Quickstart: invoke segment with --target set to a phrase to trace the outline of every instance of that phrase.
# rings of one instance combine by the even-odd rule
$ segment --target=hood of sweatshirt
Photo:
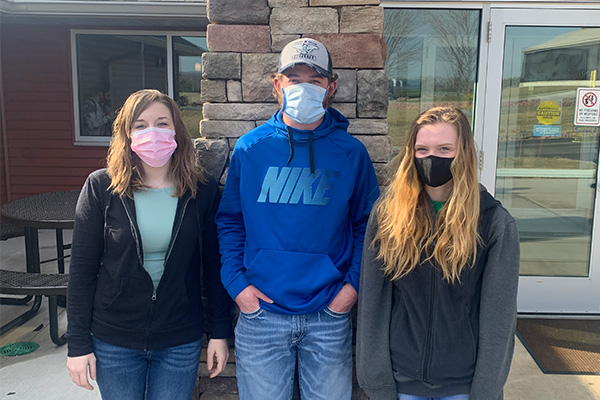
[[[308,143],[309,147],[309,160],[310,170],[314,177],[315,172],[313,150],[313,141],[327,136],[332,132],[337,129],[347,130],[349,122],[343,115],[333,108],[329,107],[324,115],[323,121],[318,127],[313,130],[302,130],[290,127],[283,122],[281,110],[277,111],[266,123],[271,125],[277,134],[284,136],[288,139],[290,148],[290,155],[287,163],[288,167],[294,156],[294,147],[295,143]]]
[[[291,133],[293,143],[308,143],[311,131],[313,134],[313,140],[317,140],[328,135],[336,129],[348,130],[347,129],[349,122],[342,114],[330,106],[326,111],[323,122],[314,130],[302,130],[290,127],[283,122],[281,109],[278,111],[266,122],[274,128],[276,132],[289,138]]]
[[[479,183],[480,199],[480,212],[483,213],[483,212],[501,205],[501,202],[495,199],[487,190],[484,185],[480,184]]]

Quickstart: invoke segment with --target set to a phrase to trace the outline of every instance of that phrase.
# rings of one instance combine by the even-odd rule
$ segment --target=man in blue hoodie
[[[274,93],[282,107],[267,122],[241,137],[235,146],[217,219],[222,263],[221,277],[225,287],[241,310],[235,333],[236,364],[240,400],[288,400],[292,397],[294,374],[297,365],[302,399],[321,400],[351,399],[352,355],[350,311],[357,299],[363,238],[370,210],[379,193],[376,178],[370,158],[364,146],[347,132],[348,120],[328,105],[337,87],[329,53],[323,44],[313,39],[301,38],[286,45],[280,56],[278,72],[274,78]]]

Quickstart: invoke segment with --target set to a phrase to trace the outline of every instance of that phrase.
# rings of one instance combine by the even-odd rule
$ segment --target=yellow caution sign
[[[558,121],[560,117],[561,112],[560,107],[555,101],[544,101],[537,107],[536,114],[537,118],[540,123],[546,125],[551,125]]]

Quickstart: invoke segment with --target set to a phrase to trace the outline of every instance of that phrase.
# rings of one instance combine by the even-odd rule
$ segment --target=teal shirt
[[[157,287],[164,271],[164,267],[165,257],[171,237],[175,216],[178,198],[173,196],[173,187],[168,188],[150,189],[134,192],[135,207],[137,222],[141,237],[144,259],[143,258],[144,266],[152,279],[155,288]]]

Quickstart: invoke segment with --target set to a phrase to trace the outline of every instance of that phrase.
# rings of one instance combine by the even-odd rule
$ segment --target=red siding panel
[[[60,74],[64,71],[64,67],[61,65],[49,65],[44,63],[40,64],[30,63],[22,63],[15,59],[15,64],[10,65],[6,64],[6,68],[4,68],[4,73],[25,73],[30,74],[31,77],[34,77],[34,74]],[[4,28],[3,32],[7,31]]]
[[[26,111],[12,111],[11,114],[12,117],[18,120],[22,120],[26,119],[30,120],[51,121],[71,121],[73,114],[62,111],[34,111],[28,110]],[[23,110],[23,108],[20,109]]]
[[[61,92],[53,93],[51,95],[37,96],[39,95],[32,96],[32,93],[22,92],[10,92],[10,102],[16,101],[17,102],[43,102],[47,103],[60,102],[64,102],[69,104],[69,108],[73,100],[71,92],[65,92]],[[5,71],[4,72],[5,78],[11,75]],[[6,108],[8,109],[8,105]]]
[[[82,159],[86,159],[90,160],[90,165],[97,165],[96,160],[103,159],[106,157],[106,149],[99,151],[93,147],[78,147],[75,152],[71,149],[54,149],[50,151],[47,149],[32,146],[32,148],[26,149],[22,148],[10,149],[10,158],[17,158],[25,159],[34,158],[42,158],[51,160],[55,158]]]
[[[71,140],[53,139],[50,137],[43,139],[35,139],[35,147],[43,149],[70,149],[72,142]],[[33,144],[31,140],[23,139],[9,139],[8,145],[10,149],[15,149],[19,148],[26,149],[31,149]]]
[[[0,144],[0,204],[7,202],[7,190],[5,174],[4,153],[3,149],[3,145]],[[1,141],[1,136],[0,139]]]
[[[17,167],[11,166],[11,174],[17,176],[26,176],[34,173],[36,177],[50,177],[69,176],[73,176],[86,177],[88,173],[82,172],[81,168],[61,167],[46,168],[44,167]]]
[[[63,131],[72,129],[72,121],[36,121],[31,119],[31,118],[27,119],[13,120],[8,118],[12,114],[7,111],[7,127],[9,138],[14,135],[18,135],[18,131],[22,129],[38,130],[42,133],[51,130],[56,130]],[[35,113],[31,113],[32,118]]]
[[[43,82],[35,82],[29,81],[25,82],[21,81],[16,82],[14,81],[5,83],[5,90],[15,92],[28,92],[33,94],[32,98],[39,95],[45,96],[50,99],[53,93],[62,92],[70,93],[70,83],[60,82],[53,82],[49,79]]]
[[[90,166],[90,160],[87,158],[76,159],[72,158],[54,158],[50,159],[46,157],[40,158],[28,157],[30,158],[19,158],[12,161],[11,166],[11,171],[13,171],[19,167],[41,167],[46,168],[63,167],[82,168],[86,168]],[[104,156],[103,158],[97,158],[97,163],[95,164],[94,169],[104,168],[106,164]]]
[[[23,110],[28,110],[28,112],[48,112],[61,111],[71,107],[71,104],[67,101],[59,101],[55,100],[51,102],[38,101],[34,99],[31,99],[27,101],[13,101],[9,104],[5,104],[5,109],[12,112],[20,112]]]
[[[89,173],[105,165],[107,147],[74,146],[73,104],[69,26],[4,25],[0,27],[0,36],[2,51],[2,65],[8,146],[8,160],[10,171],[10,187],[5,187],[4,176],[0,181],[0,202],[6,202],[6,193],[9,189],[13,199],[44,192],[80,188]]]

